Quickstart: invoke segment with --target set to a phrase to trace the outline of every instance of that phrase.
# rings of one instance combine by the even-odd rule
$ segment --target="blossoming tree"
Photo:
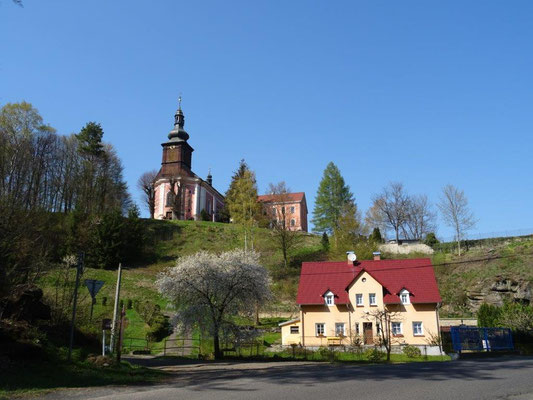
[[[162,273],[157,282],[160,292],[168,298],[175,304],[178,311],[177,320],[180,325],[188,329],[196,326],[207,330],[213,338],[215,358],[221,358],[220,339],[222,328],[228,325],[232,325],[232,317],[239,315],[253,315],[256,305],[264,303],[270,296],[268,271],[259,263],[259,255],[252,251],[234,250],[218,254],[201,252],[180,259],[175,266]]]

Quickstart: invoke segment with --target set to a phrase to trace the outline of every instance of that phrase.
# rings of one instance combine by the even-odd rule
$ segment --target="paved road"
[[[107,399],[111,400],[190,399],[216,400],[235,399],[273,400],[292,399],[296,400],[329,399],[444,399],[473,400],[490,399],[533,400],[533,357],[466,360],[444,363],[414,363],[408,364],[365,366],[304,363],[198,364],[164,367],[173,373],[173,377],[166,383],[152,386],[99,388],[62,391],[51,394],[45,399]]]

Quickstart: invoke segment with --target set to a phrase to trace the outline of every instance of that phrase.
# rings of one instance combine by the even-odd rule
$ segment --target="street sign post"
[[[107,318],[102,320],[102,355],[105,356],[106,350],[106,330],[111,330],[111,328],[112,320]]]
[[[77,271],[76,272],[76,278],[73,297],[73,305],[70,332],[69,350],[68,355],[68,360],[71,361],[72,350],[73,346],[74,336],[75,323],[77,303],[77,299],[79,283],[80,278],[83,273],[84,253],[80,252],[78,255],[76,267]]]
[[[88,289],[92,299],[91,306],[90,317],[90,321],[92,321],[93,309],[96,299],[95,300],[96,295],[105,283],[106,282],[102,281],[91,279],[87,279],[83,282]]]

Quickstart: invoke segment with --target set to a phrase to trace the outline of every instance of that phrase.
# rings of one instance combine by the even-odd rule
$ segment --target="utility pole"
[[[73,297],[73,305],[71,322],[70,337],[68,357],[68,361],[71,361],[74,337],[75,321],[77,305],[77,299],[80,277],[83,272],[83,261],[84,255],[81,251],[78,255],[76,270],[76,276],[74,292]]]
[[[110,342],[111,352],[115,351],[114,350],[115,341],[116,337],[117,321],[117,317],[119,305],[120,288],[121,282],[121,263],[119,263],[116,289],[114,309],[112,325]]]

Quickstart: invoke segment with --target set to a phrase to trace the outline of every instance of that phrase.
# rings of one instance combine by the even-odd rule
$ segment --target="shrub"
[[[403,353],[409,358],[417,358],[421,356],[421,350],[417,347],[409,345],[408,345],[403,348]]]
[[[366,350],[364,353],[365,358],[369,361],[374,362],[378,362],[382,360],[386,357],[386,354],[378,349],[379,348],[374,347],[374,348]]]
[[[107,300],[109,299],[105,296],[103,297],[102,298],[102,306],[106,306],[107,304]]]
[[[127,302],[127,309],[132,309],[133,307],[133,301],[130,299],[128,299]]]
[[[335,351],[329,348],[325,347],[321,347],[318,351],[318,353],[320,357],[322,360],[326,360],[332,362],[335,360]]]

